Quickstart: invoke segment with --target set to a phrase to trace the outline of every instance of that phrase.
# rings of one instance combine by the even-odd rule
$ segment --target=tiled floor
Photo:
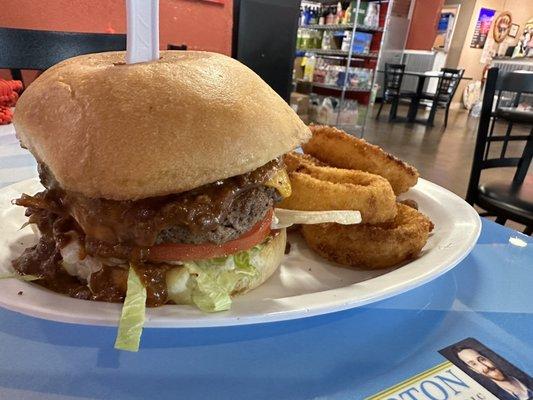
[[[467,189],[479,119],[469,117],[466,110],[451,110],[447,129],[443,128],[443,112],[438,112],[434,127],[427,127],[421,124],[410,124],[402,122],[387,123],[388,109],[384,107],[379,122],[369,115],[364,135],[364,138],[370,142],[379,145],[389,152],[417,167],[422,177],[432,181],[464,197]],[[399,115],[406,114],[407,107],[400,107]],[[512,176],[513,171],[505,171],[503,175]],[[419,117],[424,117],[424,111],[419,111]],[[497,176],[502,177],[502,171],[498,170]],[[489,170],[486,179],[492,178]]]
[[[384,107],[379,121],[374,120],[375,110],[368,120],[364,135],[365,139],[382,147],[387,151],[417,167],[422,177],[438,184],[454,192],[464,198],[467,190],[477,130],[478,119],[469,117],[467,110],[451,110],[447,129],[443,128],[443,112],[438,112],[434,127],[429,127],[419,124],[409,124],[402,122],[387,123],[388,108]],[[508,181],[512,179],[514,170],[506,169],[485,171],[482,176],[482,180],[504,179]],[[401,106],[398,115],[406,115],[407,107]],[[528,184],[533,184],[533,177],[531,169],[527,180]],[[520,225],[510,223],[506,224],[516,229],[522,230]],[[418,113],[420,118],[428,116],[422,110]],[[510,152],[517,154],[516,149],[511,147]]]

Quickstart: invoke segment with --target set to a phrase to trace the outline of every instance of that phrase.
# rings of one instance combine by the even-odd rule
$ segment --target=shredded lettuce
[[[230,256],[184,263],[184,265],[176,268],[176,273],[168,273],[167,278],[167,284],[174,288],[168,292],[181,302],[188,299],[200,309],[205,312],[214,312],[228,310],[231,305],[231,293],[241,284],[247,286],[260,277],[259,271],[253,264],[253,260],[264,245],[260,244],[247,251],[242,251]],[[131,263],[128,275],[126,297],[124,301],[115,344],[115,349],[138,352],[145,317],[146,299],[147,295],[146,290]]]
[[[254,255],[258,253],[263,245],[259,245],[247,251],[243,251],[226,257],[184,263],[184,267],[188,269],[190,274],[195,275],[196,278],[193,284],[191,300],[198,308],[205,312],[214,312],[228,310],[231,305],[231,294],[240,283],[247,283],[243,286],[248,286],[250,282],[258,278],[259,272],[252,262]]]
[[[196,286],[193,290],[192,296],[192,300],[195,305],[203,311],[208,312],[212,312],[228,310],[231,305],[231,299],[230,294],[239,280],[238,276],[230,271],[216,272],[216,266],[213,271],[203,271],[199,272],[196,281]]]
[[[254,266],[251,261],[251,252],[247,251],[236,253],[233,257],[235,265],[237,269],[237,274],[243,274],[249,276],[254,277],[258,275],[258,271]],[[254,254],[257,251],[253,251]]]
[[[127,282],[127,291],[123,306],[116,339],[115,344],[115,349],[130,351],[134,352],[138,351],[141,336],[145,318],[145,313],[147,293],[146,289],[135,271],[133,266],[130,264]]]
[[[32,281],[42,279],[42,277],[41,276],[31,275],[21,275],[17,273],[3,273],[5,274],[0,274],[0,279],[17,279],[23,281]]]

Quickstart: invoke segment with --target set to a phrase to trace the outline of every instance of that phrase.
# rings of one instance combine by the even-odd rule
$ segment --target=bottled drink
[[[308,49],[313,49],[315,48],[316,38],[316,30],[309,30],[309,34]]]
[[[303,36],[303,49],[310,49],[312,46],[312,34],[310,30],[309,29],[305,29]]]
[[[326,16],[326,25],[330,25],[334,23],[335,18],[335,14],[333,13],[333,9],[332,7],[328,7],[328,12]]]
[[[342,18],[343,14],[342,5],[340,1],[339,1],[336,8],[336,17],[335,24],[339,24],[342,22]]]
[[[315,24],[315,11],[313,7],[311,7],[310,10],[309,24]]]
[[[324,50],[329,50],[331,49],[332,33],[331,31],[325,31],[322,38],[321,45],[321,49]]]
[[[346,30],[344,33],[343,39],[342,41],[341,50],[345,51],[349,51],[350,47],[351,37],[351,31]]]
[[[305,7],[304,10],[304,24],[302,25],[307,25],[309,24],[309,20],[311,15],[310,14],[310,9],[309,7]]]
[[[303,80],[311,82],[313,78],[314,71],[316,62],[316,58],[314,54],[308,55],[310,54],[306,54],[307,59],[305,63]]]
[[[303,42],[302,40],[303,49],[308,49],[312,47],[310,31],[309,29],[305,29],[303,33]]]
[[[313,9],[313,14],[311,22],[311,24],[318,24],[319,22],[319,17],[320,15],[318,6]]]
[[[325,20],[325,24],[327,25],[331,24],[331,18],[332,20],[331,13],[331,8],[329,7],[325,7],[324,16]]]
[[[313,48],[318,49],[320,49],[322,43],[323,37],[323,31],[315,30],[315,40],[313,46]]]
[[[331,19],[331,24],[337,24],[337,9],[334,5],[332,8],[331,6],[331,16],[330,21]]]
[[[351,19],[352,9],[352,3],[350,3],[350,4],[346,10],[345,10],[342,23],[345,24],[349,24]]]
[[[327,11],[326,13],[327,7],[324,7],[320,9],[319,25],[323,25],[326,23],[326,19]]]
[[[366,14],[364,20],[364,24],[371,27],[378,27],[379,23],[380,5],[378,4],[373,3],[369,3]]]

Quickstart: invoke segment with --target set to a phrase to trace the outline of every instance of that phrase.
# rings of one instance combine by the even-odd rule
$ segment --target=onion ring
[[[430,232],[433,230],[433,224],[425,215],[410,207],[399,203],[397,217],[391,222],[374,226],[365,224],[353,225],[340,225],[331,223],[312,225],[305,225],[301,227],[303,235],[309,247],[321,256],[331,261],[344,265],[372,269],[388,268],[417,257],[426,243]]]
[[[330,126],[310,125],[313,136],[308,143],[302,145],[304,152],[331,166],[349,169],[360,170],[379,175],[387,179],[390,183],[396,195],[405,192],[411,187],[415,185],[419,176],[418,171],[412,166],[387,153],[382,149],[363,140],[349,135],[343,131]]]
[[[309,166],[328,166],[328,165],[311,156],[311,155],[299,153],[293,151],[293,152],[286,153],[283,157],[283,159],[287,172],[292,172],[302,167]]]
[[[298,154],[291,154],[288,161],[289,169],[294,168],[289,173],[292,189],[292,193],[290,197],[284,199],[277,207],[305,211],[352,210],[360,211],[363,223],[381,223],[393,219],[397,212],[395,196],[391,186],[387,180],[377,175],[371,174],[366,172],[314,165],[310,159]],[[299,161],[300,165],[296,166]]]

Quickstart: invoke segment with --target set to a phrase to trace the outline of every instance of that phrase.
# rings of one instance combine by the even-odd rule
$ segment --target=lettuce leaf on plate
[[[135,271],[134,267],[130,264],[127,282],[127,290],[120,319],[115,345],[115,349],[130,351],[134,352],[138,351],[143,327],[145,319],[145,313],[147,293],[146,289]]]

